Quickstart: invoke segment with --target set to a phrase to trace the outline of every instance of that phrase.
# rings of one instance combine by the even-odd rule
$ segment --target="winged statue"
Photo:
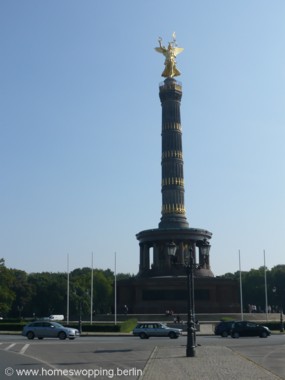
[[[168,47],[166,49],[166,47],[162,45],[162,39],[160,36],[158,40],[159,44],[159,47],[155,47],[156,52],[162,53],[165,57],[165,63],[164,61],[165,68],[161,75],[161,76],[166,77],[173,77],[181,75],[180,71],[177,69],[176,64],[176,56],[181,53],[184,49],[185,48],[181,48],[177,47],[175,33],[173,33],[172,37],[174,37],[172,41],[168,43]]]

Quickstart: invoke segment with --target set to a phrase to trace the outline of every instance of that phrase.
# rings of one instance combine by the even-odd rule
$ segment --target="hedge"
[[[90,323],[82,323],[82,331],[85,332],[131,332],[137,323],[137,319],[131,319],[121,323],[116,324],[110,323],[106,324],[102,323],[95,323],[91,325]],[[0,322],[0,331],[22,331],[23,327],[28,323],[26,322],[17,323],[13,322]],[[71,323],[67,326],[78,329],[79,326],[78,323]],[[66,323],[61,323],[66,326]]]

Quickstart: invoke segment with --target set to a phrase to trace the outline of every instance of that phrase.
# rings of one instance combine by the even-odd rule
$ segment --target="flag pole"
[[[90,323],[92,326],[93,318],[93,253],[92,251],[91,258],[91,281],[90,298]]]
[[[265,250],[263,250],[264,258],[264,274],[265,290],[265,309],[266,317],[266,321],[268,321],[268,297],[267,290],[268,292],[267,285],[267,272],[266,263]]]
[[[67,255],[67,309],[66,316],[67,324],[69,324],[69,300],[70,294],[69,289],[70,291],[69,286],[69,252]]]
[[[241,312],[241,320],[243,320],[243,303],[242,286],[242,279],[241,268],[241,264],[240,249],[239,252],[239,264],[240,280],[240,296]]]
[[[115,322],[115,326],[117,323],[117,280],[116,275],[117,277],[116,272],[116,251],[114,254],[114,270],[115,268],[114,273],[114,310]]]

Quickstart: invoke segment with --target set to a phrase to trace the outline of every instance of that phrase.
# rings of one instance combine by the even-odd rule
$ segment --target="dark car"
[[[214,331],[215,335],[219,335],[223,337],[226,337],[231,334],[231,332],[233,325],[235,321],[223,321],[219,323],[216,326]]]
[[[166,325],[162,323],[152,322],[141,322],[143,323],[138,323],[138,324],[133,331],[133,335],[138,336],[142,339],[147,339],[150,337],[168,337],[172,339],[178,338],[182,333],[182,329],[174,328],[167,327]]]
[[[268,327],[257,324],[253,322],[245,321],[234,322],[232,327],[231,334],[232,338],[238,338],[244,336],[250,337],[254,336],[258,336],[262,338],[267,338],[270,334],[271,336],[271,332]]]

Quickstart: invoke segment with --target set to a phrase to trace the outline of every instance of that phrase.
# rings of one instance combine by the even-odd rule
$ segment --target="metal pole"
[[[187,270],[187,306],[188,310],[187,319],[187,341],[186,356],[189,357],[194,357],[195,355],[195,349],[193,333],[194,333],[193,312],[192,308],[193,304],[192,295],[191,285],[193,280],[193,259],[194,258],[190,257],[189,263],[186,268]]]
[[[80,295],[79,308],[79,315],[78,328],[80,335],[82,332],[82,301],[81,299],[82,295]]]
[[[196,263],[195,246],[193,250],[192,248],[192,252],[194,252],[194,256],[192,258],[192,269],[191,278],[192,280],[191,285],[192,301],[191,305],[192,315],[193,329],[194,327],[193,334],[193,343],[196,348],[196,325],[195,306],[195,296],[194,277],[194,268],[196,268]]]
[[[272,290],[274,294],[275,292],[278,300],[279,305],[280,319],[280,332],[284,332],[283,319],[283,308],[282,295],[279,290],[275,285]]]
[[[67,324],[69,324],[69,300],[70,296],[69,291],[70,290],[69,285],[69,254],[67,254],[67,309],[66,316]]]
[[[280,332],[284,332],[283,319],[283,309],[282,294],[282,290],[280,293]]]
[[[240,280],[240,295],[241,311],[241,320],[243,320],[243,302],[242,287],[242,280],[241,269],[241,265],[240,250],[239,251],[239,264]]]
[[[93,253],[92,251],[91,260],[91,281],[90,298],[90,323],[92,326],[93,318]]]
[[[284,332],[283,317],[283,309],[281,304],[280,319],[280,332]]]
[[[195,307],[194,289],[194,281],[193,268],[192,270],[192,276],[191,274],[192,280],[191,287],[192,287],[191,291],[192,295],[192,303],[191,307],[192,313],[192,319],[191,319],[193,323],[192,325],[193,329],[192,333],[193,335],[193,344],[195,348],[196,346],[196,324]]]
[[[116,253],[115,251],[114,258],[114,262],[115,266],[114,264],[115,269],[114,278],[114,310],[115,322],[115,326],[117,323],[117,287],[116,270]]]
[[[263,251],[264,255],[264,274],[265,290],[265,309],[266,317],[266,321],[268,321],[268,302],[267,285],[267,274],[266,263],[265,254],[265,250]]]

